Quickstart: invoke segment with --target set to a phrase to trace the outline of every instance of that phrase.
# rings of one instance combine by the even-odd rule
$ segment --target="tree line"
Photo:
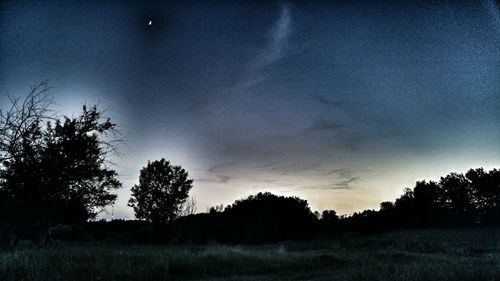
[[[406,188],[401,196],[393,202],[381,202],[379,211],[369,210],[357,213],[342,218],[344,225],[349,228],[362,229],[429,227],[442,227],[473,226],[477,225],[488,226],[500,225],[500,170],[494,169],[486,172],[483,168],[471,169],[464,174],[460,173],[451,173],[445,176],[441,177],[439,181],[418,181],[413,188]]]
[[[71,240],[87,239],[153,243],[159,242],[198,243],[216,242],[229,243],[264,243],[334,235],[347,231],[376,231],[393,228],[500,225],[500,170],[471,169],[464,174],[452,173],[443,177],[438,181],[420,181],[412,188],[406,188],[403,194],[393,202],[381,202],[379,210],[369,210],[339,217],[334,210],[326,210],[321,213],[311,211],[307,201],[296,197],[279,196],[269,193],[261,193],[236,201],[231,205],[211,208],[208,212],[195,214],[195,202],[187,199],[194,182],[182,167],[174,165],[164,158],[149,162],[140,172],[139,183],[131,188],[132,194],[128,204],[133,208],[137,221],[95,221],[99,212],[116,200],[115,190],[122,186],[109,158],[118,154],[116,144],[121,141],[116,125],[95,106],[82,105],[82,110],[76,117],[60,116],[54,113],[48,83],[42,82],[35,86],[24,99],[10,98],[10,108],[0,112],[0,242],[3,247],[10,247],[23,239],[44,243],[52,239]]]

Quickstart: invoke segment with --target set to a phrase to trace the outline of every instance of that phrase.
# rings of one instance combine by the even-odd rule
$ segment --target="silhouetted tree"
[[[35,240],[46,240],[49,236],[49,227],[58,223],[78,223],[94,218],[101,208],[113,202],[117,196],[109,192],[113,189],[120,187],[120,183],[116,178],[116,172],[108,167],[106,160],[111,151],[116,151],[111,140],[107,140],[107,135],[116,133],[115,126],[110,120],[102,117],[102,113],[94,106],[90,108],[83,106],[83,111],[75,118],[53,116],[49,108],[52,103],[47,82],[43,82],[32,88],[30,94],[23,100],[11,99],[11,108],[0,114],[0,198],[1,202],[0,206],[2,214],[11,214],[1,218],[4,240],[9,240],[12,235],[18,238],[22,235],[27,236]]]
[[[310,236],[317,220],[317,218],[310,209],[307,201],[296,197],[289,197],[279,196],[266,192],[250,196],[245,199],[235,201],[232,205],[226,207],[223,213],[230,221],[235,235],[240,240],[253,243],[272,242],[290,239],[298,239]]]
[[[445,208],[449,210],[451,216],[449,219],[455,224],[468,224],[474,222],[476,207],[474,203],[473,192],[471,188],[470,183],[463,174],[451,173],[450,174],[440,179],[440,183],[444,196],[443,204]]]
[[[446,207],[459,213],[463,213],[474,209],[474,206],[472,190],[469,187],[469,182],[463,174],[452,173],[444,177],[441,177],[440,182],[441,187],[443,190],[445,198],[444,203]]]
[[[443,204],[445,200],[444,193],[442,189],[439,184],[433,181],[425,182],[427,181],[418,181],[413,190],[413,194],[414,202],[413,206],[412,215],[414,218],[414,223],[419,226],[428,226],[438,224],[443,218],[445,208]]]
[[[217,213],[222,213],[224,210],[224,205],[222,204],[214,206],[213,206],[208,209],[208,213],[212,214]]]
[[[395,206],[396,205],[392,202],[388,201],[385,201],[380,203],[380,211],[383,212],[390,212],[394,210]]]
[[[336,211],[332,210],[325,210],[322,212],[321,219],[322,221],[330,223],[334,223],[338,222],[339,218],[337,215]]]
[[[321,213],[320,220],[320,226],[322,231],[329,233],[331,233],[339,230],[338,227],[339,222],[339,218],[335,210],[325,210]]]
[[[414,227],[437,226],[490,225],[500,224],[500,171],[494,169],[486,173],[483,168],[478,169],[470,169],[466,174],[452,173],[440,178],[439,182],[429,181],[418,181],[413,189],[406,188],[401,196],[395,200],[395,203],[389,202],[382,202],[378,218],[387,227]]]
[[[188,173],[180,166],[171,165],[170,162],[162,158],[161,160],[150,162],[140,171],[139,184],[132,187],[132,196],[129,201],[129,205],[133,208],[135,215],[138,219],[142,219],[159,224],[164,224],[172,221],[177,218],[182,208],[183,204],[188,197],[188,193],[192,186],[192,180],[188,178]]]
[[[486,172],[481,168],[477,169],[470,169],[465,175],[468,181],[469,181],[474,203],[476,209],[478,221],[484,224],[496,224],[500,223],[500,171],[496,169],[491,170],[490,172]]]

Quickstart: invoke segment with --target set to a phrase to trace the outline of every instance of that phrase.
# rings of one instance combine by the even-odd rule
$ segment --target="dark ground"
[[[58,280],[211,280],[463,280],[500,280],[500,228],[483,228],[481,229],[465,229],[443,230],[438,229],[392,232],[370,235],[345,234],[335,239],[304,242],[290,242],[260,246],[230,246],[218,245],[196,246],[132,246],[92,243],[56,243],[41,247],[26,243],[20,245],[13,251],[0,253],[0,280],[10,281],[29,280],[49,281]]]

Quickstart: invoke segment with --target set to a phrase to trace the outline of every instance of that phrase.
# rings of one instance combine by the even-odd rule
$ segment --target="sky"
[[[470,168],[500,168],[500,3],[494,1],[283,1],[53,1],[0,1],[0,107],[7,105],[7,95],[23,97],[35,83],[48,79],[60,113],[72,115],[84,104],[98,104],[118,124],[125,142],[120,146],[121,156],[113,159],[123,184],[113,208],[108,208],[102,217],[133,218],[133,212],[127,205],[131,187],[138,182],[139,170],[150,160],[165,158],[187,170],[195,185],[189,194],[196,198],[198,212],[215,205],[226,204],[261,191],[307,199],[313,210],[333,209],[342,214],[368,209],[377,209],[381,201],[393,200],[418,180],[435,180],[450,172],[464,172]]]

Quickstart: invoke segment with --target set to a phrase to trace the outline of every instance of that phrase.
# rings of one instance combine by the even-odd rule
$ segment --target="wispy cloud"
[[[294,192],[308,190],[348,190],[352,188],[350,184],[358,179],[359,178],[353,178],[353,179],[342,181],[337,183],[327,184],[323,184],[313,185],[303,186],[293,189],[285,190],[281,192]]]
[[[264,81],[268,78],[268,74],[265,72],[265,68],[285,57],[288,43],[291,32],[291,27],[292,19],[290,9],[285,3],[282,8],[279,17],[269,30],[268,33],[268,40],[266,45],[258,54],[255,59],[250,65],[245,79],[238,84],[238,88],[247,88]]]
[[[233,179],[233,177],[226,175],[216,175],[215,177],[207,178],[200,178],[195,181],[201,182],[218,183],[225,183]]]
[[[290,10],[288,6],[284,5],[281,11],[280,16],[271,29],[269,33],[269,38],[268,45],[262,51],[259,55],[254,63],[251,68],[255,69],[266,66],[277,61],[283,57],[284,57],[286,45],[287,45],[289,36],[291,32],[291,27],[290,29],[292,18],[291,20]]]
[[[350,178],[343,180],[334,184],[335,189],[349,189],[351,188],[351,184],[359,179],[359,177],[350,177]]]
[[[328,171],[322,174],[323,176],[328,177],[334,177],[336,181],[331,183],[323,184],[311,185],[303,186],[294,190],[294,191],[307,190],[348,190],[352,188],[352,184],[359,180],[361,177],[353,175],[356,173],[352,169],[348,168],[339,168],[341,169],[336,169]]]
[[[339,168],[341,169],[336,169],[328,171],[325,174],[324,172],[325,177],[327,175],[340,175],[342,177],[348,177],[352,174],[352,170],[347,168]]]
[[[349,138],[349,139],[345,141],[344,146],[352,152],[358,152],[360,149],[361,144],[365,141],[366,138],[358,134],[352,134]]]
[[[338,121],[333,120],[329,120],[322,118],[318,118],[312,122],[310,126],[303,130],[300,134],[301,135],[305,133],[310,133],[318,131],[337,131],[345,127],[342,123],[341,125]]]
[[[314,189],[318,190],[345,190],[350,189],[349,183],[340,182],[340,183],[329,184],[317,185],[305,186],[301,189],[306,189],[310,190]],[[355,180],[354,178],[353,182]]]
[[[337,169],[329,171],[324,174],[326,176],[334,176],[334,177],[339,179],[338,181],[332,184],[331,184],[329,189],[348,189],[352,188],[351,184],[360,179],[359,178],[359,177],[354,175],[355,173],[356,172],[349,168],[339,168],[341,169]]]
[[[251,167],[253,169],[265,169],[273,167],[279,164],[281,162],[270,162],[272,163],[267,163],[261,164]]]
[[[226,162],[214,165],[210,167],[207,171],[211,173],[214,173],[226,170],[228,168],[234,167],[234,166],[239,164],[241,162],[237,161],[228,161],[230,162]]]

